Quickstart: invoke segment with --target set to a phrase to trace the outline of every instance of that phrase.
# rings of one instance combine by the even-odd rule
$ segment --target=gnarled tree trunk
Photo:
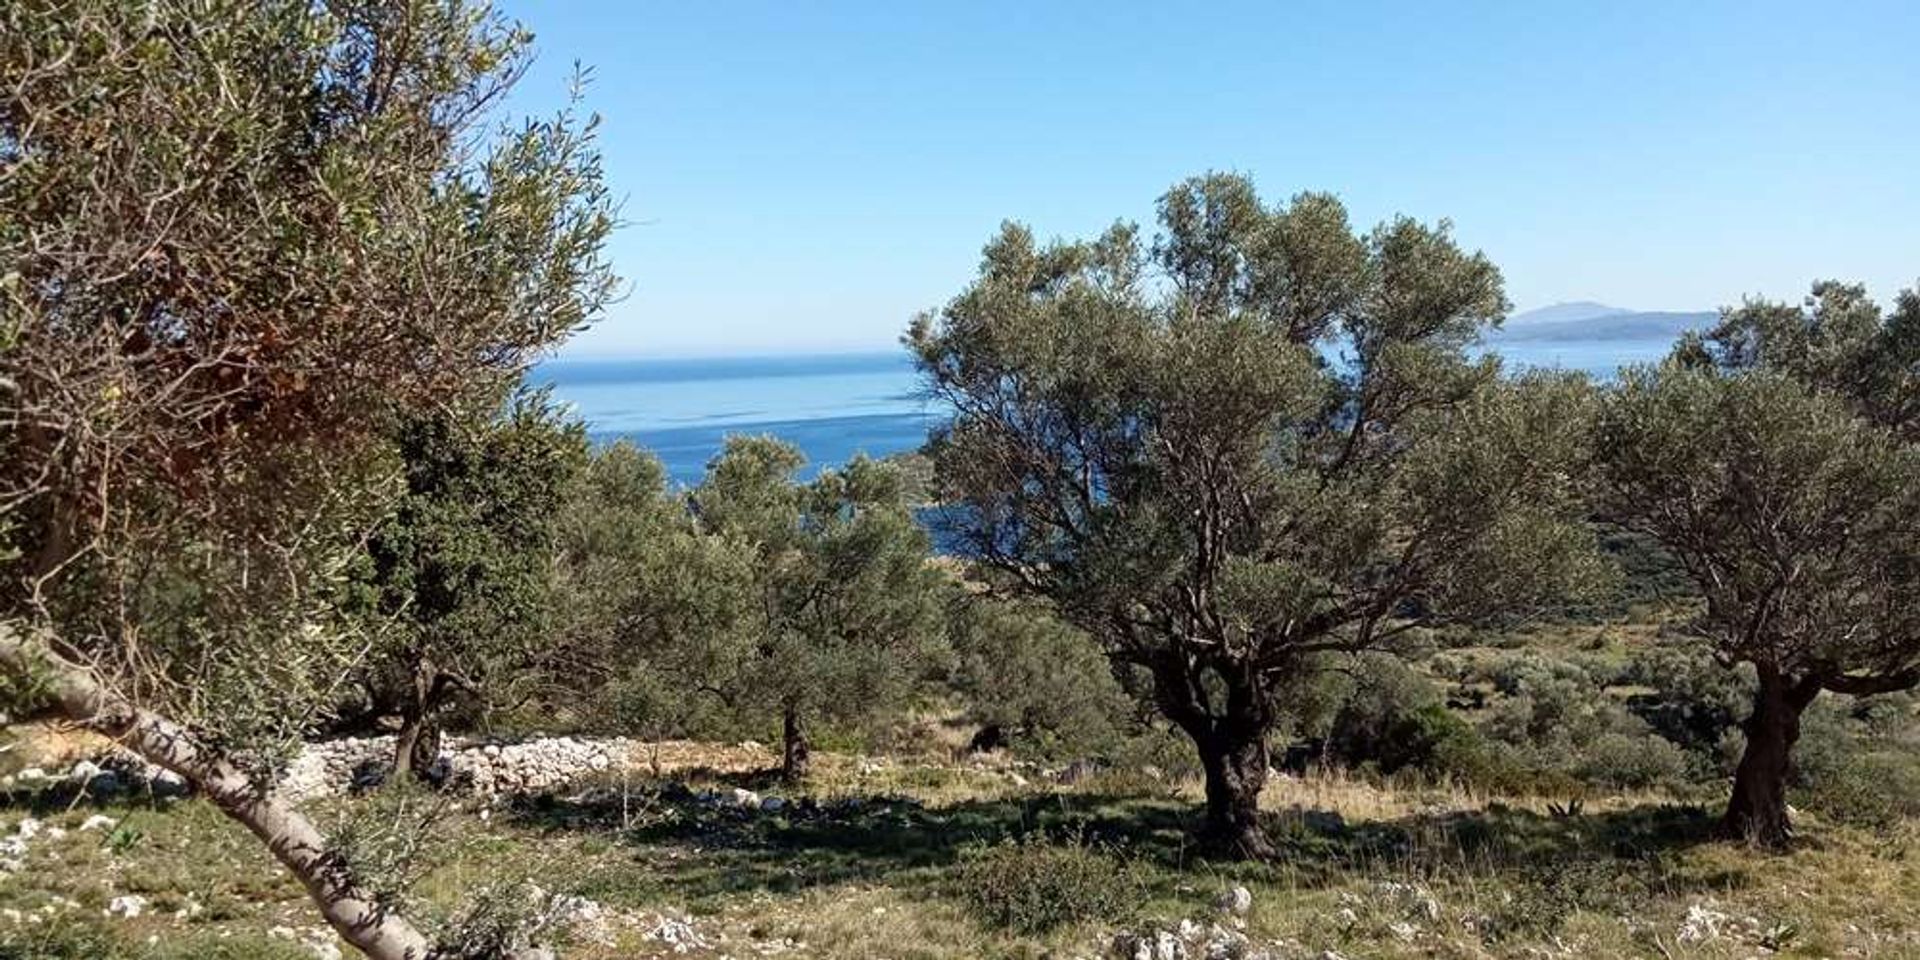
[[[426,960],[430,953],[427,939],[403,918],[379,906],[356,887],[353,877],[313,824],[292,805],[272,791],[261,791],[238,767],[200,741],[191,731],[150,711],[138,707],[99,685],[88,670],[57,657],[45,644],[8,623],[0,621],[0,668],[17,677],[42,681],[53,708],[65,718],[95,730],[196,784],[219,809],[258,837],[287,869],[300,880],[328,923],[345,940],[373,960]]]
[[[1258,801],[1268,774],[1268,755],[1263,732],[1251,734],[1224,725],[1212,734],[1196,738],[1204,772],[1207,806],[1202,838],[1208,845],[1229,856],[1248,859],[1268,859],[1278,854],[1260,826]]]
[[[811,765],[810,746],[798,707],[790,704],[783,714],[783,751],[782,774],[784,779],[791,782],[803,779],[809,774]]]
[[[1255,675],[1232,664],[1216,671],[1225,688],[1224,703],[1209,703],[1205,680],[1184,656],[1173,652],[1154,666],[1154,693],[1161,711],[1194,740],[1203,767],[1207,805],[1201,841],[1220,855],[1241,859],[1268,859],[1278,854],[1260,826],[1258,801],[1269,771],[1266,736],[1272,725],[1272,713]]]
[[[1819,691],[1819,684],[1808,679],[1796,682],[1770,668],[1762,668],[1752,710],[1743,725],[1747,742],[1737,769],[1730,801],[1720,826],[1722,835],[1771,847],[1784,847],[1793,839],[1787,807],[1786,790],[1791,767],[1791,751],[1800,734],[1801,715]]]

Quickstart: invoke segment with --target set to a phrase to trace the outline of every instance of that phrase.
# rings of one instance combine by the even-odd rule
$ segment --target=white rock
[[[708,943],[688,921],[663,915],[659,917],[655,925],[642,935],[645,939],[666,944],[675,954],[707,949]]]
[[[88,817],[78,829],[82,831],[88,831],[98,829],[110,829],[118,823],[115,819],[99,814],[95,814]]]
[[[149,902],[146,898],[138,895],[124,895],[110,899],[107,909],[108,915],[131,919],[139,917]]]
[[[1240,885],[1235,885],[1221,894],[1215,901],[1216,907],[1221,913],[1244,916],[1250,911],[1252,904],[1252,895],[1249,889]]]
[[[1722,935],[1722,929],[1732,918],[1726,914],[1713,909],[1705,904],[1697,903],[1689,906],[1686,916],[1676,933],[1676,941],[1689,944],[1703,943],[1719,939]]]
[[[745,808],[759,808],[763,802],[761,796],[752,791],[742,788],[734,788],[731,794],[731,800],[734,806]]]

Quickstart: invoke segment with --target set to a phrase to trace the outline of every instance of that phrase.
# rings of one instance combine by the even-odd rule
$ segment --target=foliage
[[[1501,382],[1496,361],[1469,361],[1465,348],[1507,309],[1498,272],[1483,256],[1460,251],[1446,232],[1402,217],[1357,235],[1334,197],[1304,193],[1286,205],[1263,204],[1246,178],[1213,174],[1177,186],[1160,200],[1162,233],[1148,245],[1125,223],[1090,241],[1039,246],[1028,229],[1009,223],[986,248],[976,282],[939,312],[919,317],[908,336],[930,391],[955,417],[931,442],[942,496],[964,507],[948,513],[960,541],[1011,588],[1046,597],[1118,662],[1152,677],[1152,702],[1205,748],[1234,753],[1232,779],[1256,790],[1266,765],[1256,746],[1274,725],[1280,682],[1318,651],[1366,648],[1416,624],[1512,614],[1557,600],[1564,587],[1594,579],[1591,535],[1578,523],[1575,475],[1591,395],[1577,379],[1543,375]],[[1244,816],[1234,843],[1257,843]]]
[[[1810,782],[1803,792],[1802,803],[1822,816],[1843,822],[1881,829],[1888,829],[1920,816],[1920,758],[1911,747],[1903,748],[1884,746],[1876,748],[1851,750],[1827,763],[1817,764],[1803,774]]]
[[[1920,489],[1911,480],[1920,470],[1920,453],[1897,442],[1889,433],[1858,420],[1834,400],[1771,371],[1728,378],[1673,365],[1630,372],[1607,414],[1603,463],[1614,489],[1608,505],[1618,516],[1662,539],[1694,570],[1707,605],[1696,625],[1729,658],[1754,663],[1814,682],[1847,686],[1903,676],[1920,654],[1920,614],[1899,599],[1911,592],[1920,569]]]
[[[1096,921],[1118,922],[1128,918],[1142,900],[1142,878],[1134,866],[1100,845],[1076,838],[1056,843],[1038,834],[967,850],[962,856],[955,884],[970,908],[985,923],[1023,933],[1042,933],[1066,924]]]
[[[950,681],[975,725],[999,728],[1016,744],[1049,756],[1087,756],[1110,752],[1131,727],[1132,701],[1114,678],[1109,664],[1079,631],[1041,610],[968,595],[957,599],[949,620],[955,662]]]
[[[604,696],[597,721],[625,729],[677,734],[720,719],[755,724],[789,721],[792,745],[804,751],[810,722],[861,723],[902,704],[931,672],[945,650],[946,616],[955,591],[951,578],[929,563],[927,535],[914,519],[909,491],[891,464],[860,459],[801,484],[794,479],[804,463],[795,448],[768,438],[734,437],[710,465],[704,482],[683,497],[667,493],[657,460],[619,446],[597,454],[583,495],[569,507],[562,564],[565,589],[583,597],[570,628],[573,660],[588,663]]]
[[[1778,845],[1789,839],[1784,791],[1800,715],[1823,690],[1866,695],[1910,688],[1920,681],[1920,611],[1907,601],[1920,586],[1920,449],[1894,429],[1858,416],[1862,404],[1879,404],[1878,398],[1851,398],[1825,384],[1795,378],[1806,372],[1793,365],[1721,368],[1691,362],[1684,344],[1680,357],[1660,367],[1630,371],[1608,403],[1600,431],[1606,512],[1625,525],[1658,538],[1689,570],[1704,601],[1690,627],[1712,644],[1721,662],[1751,664],[1758,678],[1725,829]]]
[[[1693,639],[1677,638],[1634,651],[1622,669],[1620,682],[1648,690],[1627,698],[1626,707],[1661,736],[1687,751],[1702,768],[1722,774],[1724,744],[1736,731],[1752,700],[1754,679],[1750,668],[1729,670],[1712,658],[1710,646]]]
[[[694,682],[715,690],[735,708],[752,711],[774,710],[787,724],[789,773],[793,773],[796,730],[809,719],[862,720],[910,695],[942,648],[948,578],[928,562],[928,537],[913,517],[908,492],[891,466],[861,458],[800,485],[792,477],[804,463],[795,448],[768,438],[734,437],[689,498],[699,529],[751,556],[743,630],[725,631],[718,646],[691,637],[700,671]]]
[[[1676,348],[1676,358],[1691,365],[1707,366],[1729,374],[1766,369],[1843,400],[1857,416],[1895,432],[1910,444],[1920,436],[1920,328],[1920,290],[1903,290],[1885,315],[1860,285],[1824,280],[1814,284],[1810,294],[1800,306],[1751,299],[1724,314],[1719,324],[1704,335],[1691,335]]]
[[[557,625],[551,560],[557,547],[559,513],[586,461],[587,447],[582,426],[565,419],[543,393],[520,393],[476,419],[449,410],[405,420],[395,436],[406,488],[393,513],[369,542],[357,590],[382,642],[364,676],[369,713],[396,715],[404,720],[403,739],[462,697],[509,703],[543,680],[543,655]]]
[[[372,639],[334,605],[362,541],[402,486],[384,441],[409,411],[463,408],[501,394],[532,361],[596,315],[615,290],[602,248],[614,221],[589,120],[571,113],[513,125],[498,110],[527,62],[529,35],[484,7],[457,0],[145,2],[141,0],[27,0],[0,6],[0,322],[10,341],[0,358],[0,519],[12,543],[0,565],[0,662],[15,694],[23,677],[37,681],[36,702],[187,773],[300,877],[342,938],[382,957],[422,952],[427,942],[405,919],[373,908],[301,813],[262,789],[287,751],[327,712]]]
[[[314,609],[391,490],[378,444],[400,412],[494,393],[532,358],[593,316],[613,290],[600,248],[613,220],[588,122],[569,114],[513,126],[496,122],[497,108],[526,60],[527,35],[482,8],[434,0],[359,4],[51,2],[8,3],[0,24],[0,261],[7,265],[0,324],[18,338],[0,357],[0,423],[6,423],[0,497],[24,555],[1,570],[4,617],[38,622],[115,686],[239,742],[318,709],[361,638]]]
[[[540,728],[549,728],[555,719],[654,737],[686,735],[710,703],[706,697],[688,695],[687,676],[662,669],[659,662],[681,636],[717,637],[739,628],[751,560],[726,542],[698,534],[683,498],[669,491],[667,476],[658,458],[623,440],[594,449],[583,472],[559,512],[557,548],[553,560],[557,622],[545,657],[554,688],[530,702]]]

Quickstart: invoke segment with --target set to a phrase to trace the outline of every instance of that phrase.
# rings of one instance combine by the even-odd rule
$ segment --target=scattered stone
[[[1681,943],[1691,944],[1702,943],[1720,939],[1722,927],[1731,920],[1730,916],[1712,909],[1702,904],[1692,904],[1689,909],[1676,934],[1676,939]]]
[[[676,954],[707,949],[709,944],[687,920],[661,914],[654,926],[647,930],[643,935],[643,939],[661,943],[667,946]]]
[[[106,911],[108,915],[120,917],[126,919],[133,919],[139,917],[146,908],[148,901],[145,897],[137,895],[125,895],[116,897],[110,900]]]
[[[732,805],[745,809],[757,809],[761,807],[762,799],[759,794],[744,788],[734,788],[730,794]]]
[[[783,810],[787,805],[787,801],[780,797],[774,796],[770,796],[761,800],[759,807],[763,812],[773,813],[777,813]]]
[[[112,829],[118,822],[113,818],[99,814],[94,814],[85,819],[78,829],[83,832],[99,829]]]
[[[1173,929],[1159,929],[1142,932],[1121,932],[1113,941],[1108,955],[1116,960],[1272,960],[1274,953],[1256,948],[1244,933],[1215,924],[1202,925],[1190,919],[1184,919]]]
[[[1437,899],[1429,890],[1417,884],[1394,881],[1384,881],[1375,885],[1373,889],[1376,898],[1405,919],[1431,924],[1441,920],[1442,911]]]
[[[1249,889],[1240,885],[1235,885],[1221,894],[1215,901],[1216,909],[1221,913],[1238,916],[1244,916],[1250,911],[1252,904],[1252,895]]]
[[[600,903],[585,897],[570,895],[559,895],[552,898],[549,908],[549,913],[555,923],[569,930],[574,936],[603,946],[612,945],[614,941],[614,934],[607,911]]]

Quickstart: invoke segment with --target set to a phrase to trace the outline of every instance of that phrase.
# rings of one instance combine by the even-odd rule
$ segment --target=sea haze
[[[695,484],[730,434],[767,434],[798,445],[808,459],[807,475],[844,463],[860,452],[878,458],[919,448],[940,412],[919,396],[919,380],[905,352],[877,353],[741,358],[620,360],[554,360],[537,367],[531,382],[550,385],[557,400],[572,406],[597,443],[627,438],[658,455],[676,483]],[[1599,378],[1611,377],[1620,366],[1657,361],[1671,349],[1672,337],[1607,337],[1605,324],[1597,324],[1599,336],[1552,338],[1490,341],[1512,367],[1555,367],[1585,371]]]

